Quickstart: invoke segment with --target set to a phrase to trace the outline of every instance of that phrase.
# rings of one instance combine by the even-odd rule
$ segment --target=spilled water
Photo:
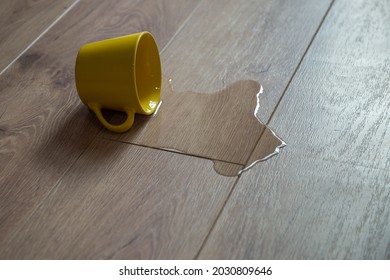
[[[220,91],[212,93],[182,92],[175,92],[171,78],[168,83],[163,84],[161,100],[152,118],[147,116],[137,115],[135,123],[131,130],[127,133],[114,136],[118,140],[167,150],[213,160],[216,172],[225,176],[236,176],[251,168],[257,163],[265,160],[279,153],[280,149],[287,144],[259,119],[257,115],[260,110],[260,96],[263,92],[263,88],[258,82],[251,80],[244,80],[238,81]],[[118,123],[114,118],[113,123]]]

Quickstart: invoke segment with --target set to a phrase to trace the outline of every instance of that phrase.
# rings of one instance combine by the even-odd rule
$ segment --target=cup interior
[[[136,50],[135,61],[135,72],[134,70],[138,99],[144,113],[149,114],[154,111],[160,99],[161,83],[161,69],[160,58],[158,48],[153,36],[150,33],[146,32],[140,36]]]

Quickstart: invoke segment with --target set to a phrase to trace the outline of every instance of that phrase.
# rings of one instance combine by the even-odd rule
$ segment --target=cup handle
[[[130,129],[134,122],[134,113],[133,111],[129,109],[125,109],[125,111],[127,115],[127,119],[122,124],[118,125],[113,125],[108,122],[104,117],[102,114],[101,109],[102,109],[100,105],[96,103],[89,103],[88,106],[96,115],[99,120],[105,128],[114,132],[119,132],[117,133],[128,131],[126,130]]]

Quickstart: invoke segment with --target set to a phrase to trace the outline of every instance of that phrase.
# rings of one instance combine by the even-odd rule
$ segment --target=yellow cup
[[[93,110],[101,123],[108,129],[115,132],[122,132],[126,131],[133,125],[135,113],[149,115],[155,111],[160,99],[161,81],[161,67],[159,53],[157,45],[151,33],[147,32],[141,32],[134,34],[92,43],[82,46],[78,53],[76,61],[75,72],[76,87],[79,96],[83,103]],[[102,108],[126,112],[127,118],[122,124],[118,125],[111,124],[102,116]]]

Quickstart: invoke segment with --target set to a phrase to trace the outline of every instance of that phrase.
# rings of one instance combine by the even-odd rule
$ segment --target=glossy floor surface
[[[50,1],[4,0],[0,5],[0,259],[386,259],[390,258],[390,43],[390,7],[386,0],[295,0],[247,0],[184,1],[180,0],[84,0]],[[134,127],[126,133],[116,134],[103,129],[97,119],[78,99],[74,81],[74,65],[78,49],[86,43],[137,32],[144,30],[152,31],[159,47],[163,70],[162,104],[155,117],[136,116]],[[237,175],[242,168],[272,152],[280,144],[259,119],[287,143],[280,153]],[[113,123],[123,115],[107,112]]]

